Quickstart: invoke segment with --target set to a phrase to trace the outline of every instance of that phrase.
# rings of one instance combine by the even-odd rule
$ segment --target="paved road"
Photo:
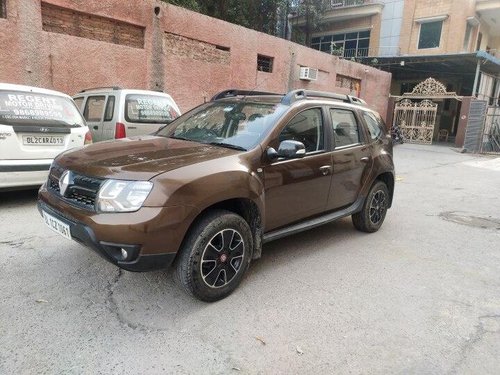
[[[457,153],[445,147],[402,145],[395,148],[398,178],[395,202],[380,232],[369,235],[356,232],[348,219],[266,245],[262,259],[254,263],[240,288],[229,298],[214,304],[201,303],[183,294],[174,284],[169,272],[137,274],[119,270],[80,245],[66,240],[45,228],[36,210],[34,192],[0,194],[0,374],[39,373],[142,373],[261,373],[265,374],[320,373],[455,373],[498,374],[500,370],[500,160]]]

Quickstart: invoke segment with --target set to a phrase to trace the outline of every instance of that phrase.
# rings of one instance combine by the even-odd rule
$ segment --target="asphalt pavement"
[[[184,294],[174,283],[171,272],[135,273],[121,271],[81,245],[67,240],[46,228],[36,208],[36,191],[0,193],[0,374],[168,374],[172,373],[247,374],[444,374],[500,374],[500,158],[463,154],[445,146],[404,145],[395,146],[397,176],[395,200],[380,231],[373,234],[360,233],[354,229],[349,218],[265,245],[262,259],[254,262],[240,287],[230,297],[213,304],[200,302]]]

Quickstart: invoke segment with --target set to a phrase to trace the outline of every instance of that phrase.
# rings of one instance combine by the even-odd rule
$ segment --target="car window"
[[[339,109],[330,109],[335,145],[335,147],[340,147],[344,146],[353,145],[360,143],[359,131],[357,122],[353,112],[349,110]]]
[[[52,127],[79,126],[83,126],[83,119],[72,99],[67,97],[29,92],[17,91],[8,91],[0,90],[0,124],[15,126],[20,125],[32,125],[35,121],[37,125],[46,124]]]
[[[324,149],[324,131],[322,117],[322,112],[320,108],[312,108],[304,111],[296,115],[285,127],[282,131],[279,137],[279,141],[289,140],[293,140],[301,142],[304,144],[307,153],[322,150]]]
[[[106,109],[104,117],[104,121],[110,121],[113,119],[115,103],[115,96],[108,96],[107,104],[106,105]]]
[[[160,124],[170,123],[180,115],[174,107],[173,103],[168,97],[152,95],[136,94],[130,94],[126,96],[125,103],[125,117],[128,122],[143,123],[162,123]]]
[[[102,120],[103,116],[105,101],[105,96],[89,96],[86,103],[84,112],[83,114],[86,121],[93,122],[98,122]]]
[[[363,112],[363,117],[366,123],[370,136],[371,139],[374,140],[379,139],[382,133],[382,130],[378,121],[374,114],[369,112]]]

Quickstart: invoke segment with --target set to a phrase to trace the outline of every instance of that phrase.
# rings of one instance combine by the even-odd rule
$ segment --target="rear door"
[[[80,113],[72,100],[68,97],[30,92],[0,90],[0,160],[31,160],[52,159],[66,149],[83,145],[87,129]]]
[[[371,149],[365,139],[365,134],[362,126],[358,119],[355,111],[349,109],[339,108],[329,108],[330,119],[330,123],[333,133],[333,142],[334,149],[332,153],[333,161],[333,174],[331,187],[328,202],[328,210],[338,209],[349,205],[355,202],[358,197],[360,190],[369,174],[373,164],[373,160],[371,156]]]
[[[125,98],[124,113],[126,133],[127,137],[132,136],[148,134],[155,132],[161,127],[171,122],[181,114],[175,102],[167,96],[143,94],[127,94]]]

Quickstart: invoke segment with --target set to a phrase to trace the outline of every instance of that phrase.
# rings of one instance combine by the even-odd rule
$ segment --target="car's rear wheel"
[[[224,298],[234,291],[241,281],[250,263],[253,244],[253,237],[249,226],[243,218],[231,212],[223,210],[214,210],[209,212],[194,224],[185,240],[176,263],[176,276],[182,287],[189,293],[201,300],[210,302]]]
[[[390,197],[388,189],[385,183],[381,181],[376,181],[372,186],[366,198],[361,211],[352,215],[352,221],[355,228],[361,231],[370,233],[378,231],[384,221],[387,211]]]

